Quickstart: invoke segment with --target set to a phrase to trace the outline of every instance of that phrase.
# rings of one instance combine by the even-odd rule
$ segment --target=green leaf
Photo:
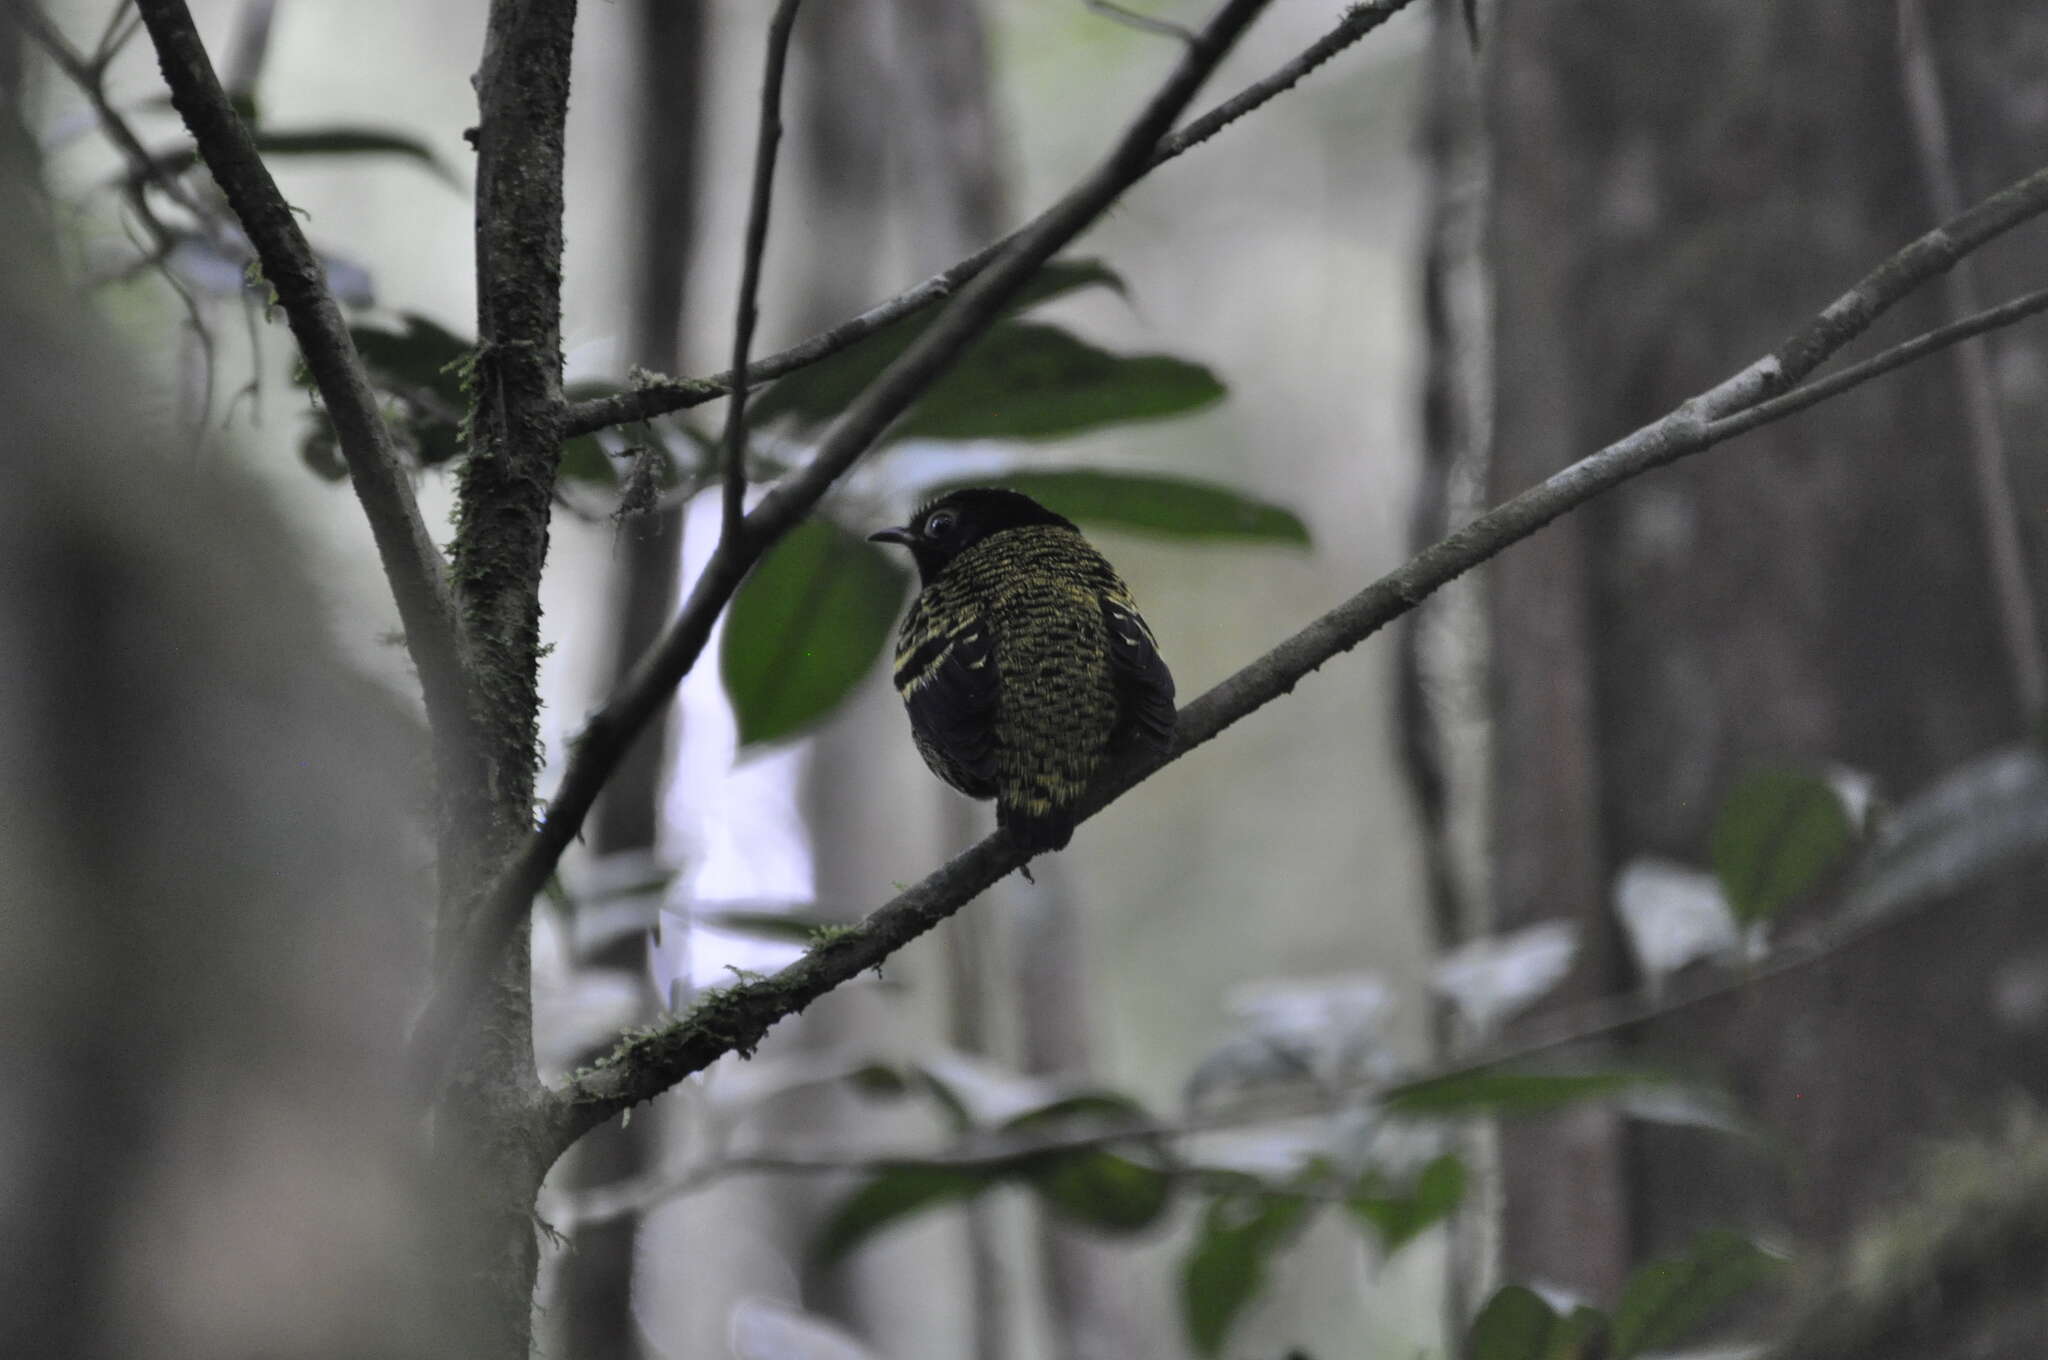
[[[1723,803],[1712,833],[1712,864],[1733,914],[1744,924],[1764,920],[1814,889],[1850,847],[1854,832],[1839,797],[1827,782],[1812,775],[1789,771],[1764,771],[1741,780]]]
[[[1451,1153],[1435,1158],[1420,1172],[1413,1186],[1404,1194],[1378,1193],[1377,1177],[1369,1177],[1347,1203],[1352,1212],[1377,1233],[1383,1249],[1389,1256],[1428,1228],[1448,1217],[1462,1203],[1466,1187],[1466,1171],[1462,1160]]]
[[[959,360],[890,430],[889,440],[1051,439],[1109,425],[1183,414],[1218,401],[1225,393],[1224,385],[1205,366],[1166,355],[1119,355],[1097,347],[1054,325],[1014,321],[998,324],[966,348]]]
[[[780,943],[807,945],[821,928],[842,927],[853,923],[846,920],[798,910],[700,909],[692,912],[692,923],[714,929]]]
[[[434,394],[458,415],[467,405],[467,395],[463,390],[459,371],[473,353],[474,343],[450,332],[430,318],[414,313],[401,313],[398,331],[370,323],[350,327],[351,337],[366,366],[382,381]]]
[[[1603,1340],[1608,1328],[1607,1318],[1596,1310],[1582,1307],[1563,1317],[1533,1291],[1516,1284],[1499,1289],[1481,1310],[1468,1332],[1463,1360],[1594,1360],[1605,1353]]]
[[[1011,1117],[1000,1125],[1002,1133],[1027,1134],[1052,1131],[1061,1125],[1087,1119],[1116,1124],[1147,1122],[1150,1116],[1141,1104],[1129,1096],[1113,1091],[1085,1091],[1061,1097],[1042,1106]]]
[[[1226,1197],[1214,1201],[1206,1212],[1195,1242],[1182,1264],[1182,1300],[1184,1320],[1193,1349],[1205,1357],[1219,1354],[1239,1314],[1263,1286],[1269,1257],[1293,1238],[1304,1222],[1311,1203],[1301,1196],[1283,1194],[1257,1197]]]
[[[1626,1285],[1613,1322],[1614,1360],[1624,1360],[1647,1351],[1667,1349],[1685,1342],[1704,1323],[1730,1303],[1776,1274],[1784,1262],[1738,1233],[1716,1229],[1700,1235],[1684,1257],[1650,1263],[1636,1270]]]
[[[751,421],[760,425],[785,417],[805,427],[823,423],[839,413],[933,323],[940,309],[931,306],[881,329],[860,342],[777,381],[750,403]],[[1053,261],[1042,268],[1004,313],[1012,316],[1040,303],[1084,287],[1101,285],[1125,292],[1122,280],[1097,260]]]
[[[1163,1171],[1108,1151],[1096,1149],[1029,1158],[1022,1164],[1021,1174],[1050,1207],[1065,1217],[1107,1233],[1125,1234],[1141,1231],[1157,1221],[1170,1203],[1172,1182]]]
[[[562,444],[559,471],[560,477],[570,481],[607,488],[617,486],[619,479],[611,460],[594,434],[568,439]]]
[[[1672,1085],[1671,1076],[1646,1071],[1617,1069],[1573,1073],[1537,1072],[1484,1068],[1392,1087],[1382,1099],[1386,1113],[1411,1116],[1520,1115],[1543,1113],[1583,1101],[1605,1099],[1644,1087]]]
[[[908,586],[908,573],[877,547],[826,520],[814,519],[800,525],[770,550],[736,594],[722,635],[721,674],[737,715],[741,748],[789,737],[826,716],[852,689],[882,653]]]
[[[840,1203],[827,1220],[812,1245],[813,1256],[820,1265],[836,1264],[877,1232],[921,1211],[970,1198],[994,1183],[991,1174],[973,1169],[919,1165],[894,1167],[877,1173]]]
[[[1004,486],[1028,495],[1057,512],[1085,525],[1097,524],[1176,537],[1235,539],[1308,545],[1308,529],[1293,512],[1217,485],[1180,477],[1093,470],[1018,471],[996,479]],[[988,484],[987,478],[938,486],[929,493],[934,496],[959,487]]]

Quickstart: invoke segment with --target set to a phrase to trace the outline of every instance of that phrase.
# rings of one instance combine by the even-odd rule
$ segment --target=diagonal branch
[[[756,156],[734,335],[732,372],[735,376],[726,421],[722,537],[737,544],[743,531],[745,416],[748,387],[749,352],[758,315],[757,304],[761,266],[765,251],[778,147],[782,136],[781,93],[791,37],[800,0],[781,0],[769,26]]]
[[[378,409],[376,397],[320,265],[219,82],[184,0],[137,0],[176,108],[259,258],[333,424],[395,598],[411,658],[418,670],[432,727],[442,737],[461,731],[466,700],[465,657],[443,564],[421,516],[407,472]]]
[[[1163,767],[1289,691],[1310,673],[1414,608],[1438,588],[1619,483],[1712,446],[1763,422],[1749,413],[1798,383],[1909,292],[1996,236],[2048,210],[2048,168],[2003,190],[1901,249],[1763,358],[1657,420],[1555,474],[1424,550],[1183,708],[1168,752],[1131,758],[1105,774],[1083,812],[1090,815]],[[861,925],[822,944],[773,976],[722,990],[665,1026],[625,1039],[605,1063],[554,1093],[552,1142],[557,1151],[609,1116],[660,1093],[729,1052],[750,1054],[772,1025],[865,970],[875,968],[1028,858],[999,830],[872,913]],[[1770,408],[1779,419],[1808,404],[1786,398]],[[1875,360],[1859,368],[1865,380],[1896,365]],[[1914,340],[1909,358],[1932,353],[1938,346]],[[1946,328],[1945,344],[1975,332],[1959,326]]]
[[[1057,206],[1023,227],[909,289],[790,348],[752,363],[746,373],[749,386],[782,377],[836,354],[901,319],[937,305],[950,298],[1058,210]],[[1142,175],[1181,155],[1299,83],[1302,79],[1374,30],[1415,0],[1366,0],[1347,11],[1338,24],[1284,66],[1157,142]],[[729,370],[706,377],[665,381],[629,392],[572,404],[564,415],[565,438],[695,407],[733,392],[736,374]]]
[[[892,421],[954,362],[966,344],[987,329],[1042,265],[1097,218],[1115,198],[1145,173],[1158,141],[1268,0],[1227,0],[1099,166],[1001,253],[1002,257],[960,294],[926,331],[860,395],[826,432],[811,462],[778,485],[743,521],[745,533],[718,542],[678,617],[572,743],[573,753],[543,822],[514,853],[458,943],[439,985],[414,1029],[412,1051],[420,1080],[436,1081],[452,1036],[475,993],[582,824],[615,766],[701,653],[716,619],[756,560],[801,519]]]

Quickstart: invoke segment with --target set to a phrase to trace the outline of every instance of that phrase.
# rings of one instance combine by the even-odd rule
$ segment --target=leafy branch
[[[1134,758],[1107,772],[1083,811],[1089,816],[1155,772],[1291,689],[1311,672],[1409,611],[1439,587],[1614,486],[1799,409],[1993,324],[2008,322],[2030,309],[2015,303],[1996,323],[1980,317],[1912,342],[1844,374],[1815,396],[1797,385],[1912,290],[2013,227],[2048,210],[2048,170],[2040,170],[1991,196],[1893,254],[1768,354],[1662,417],[1553,475],[1428,548],[1181,709],[1174,744],[1162,755]],[[623,1041],[603,1066],[569,1081],[552,1095],[553,1142],[561,1148],[611,1115],[654,1096],[729,1052],[750,1053],[772,1025],[921,936],[1028,858],[998,831],[873,912],[860,926],[818,946],[774,976],[715,993],[690,1012]]]
[[[1062,205],[1055,205],[1030,223],[903,292],[796,345],[748,365],[744,381],[750,386],[782,377],[837,354],[905,318],[944,303],[1055,214]],[[1138,178],[1189,151],[1284,92],[1407,7],[1414,0],[1367,0],[1348,9],[1337,25],[1280,68],[1156,143]],[[733,369],[705,377],[654,382],[636,390],[572,404],[564,414],[563,433],[572,436],[685,410],[730,394],[738,383]]]

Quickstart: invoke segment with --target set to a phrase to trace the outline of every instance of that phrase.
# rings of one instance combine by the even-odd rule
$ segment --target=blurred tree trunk
[[[628,330],[628,355],[665,373],[680,371],[688,270],[694,255],[707,38],[701,5],[641,0],[635,16],[639,79],[633,135],[641,193],[623,245],[638,272]],[[641,1352],[631,1299],[637,1217],[579,1229],[564,1260],[559,1313],[563,1355],[629,1358]],[[680,507],[667,507],[622,523],[617,531],[617,570],[611,599],[614,641],[612,675],[621,678],[646,651],[674,609],[683,516]],[[621,764],[597,806],[589,841],[595,856],[652,856],[658,846],[670,707],[661,710]],[[611,1121],[588,1134],[571,1153],[565,1183],[582,1186],[627,1180],[652,1163],[659,1120]],[[582,967],[616,972],[642,988],[649,986],[649,938],[644,931],[621,932],[577,963]]]
[[[1992,595],[1955,369],[1932,364],[1625,488],[1505,556],[1490,577],[1497,736],[1495,903],[1499,926],[1576,916],[1588,939],[1572,989],[1581,995],[1625,985],[1629,972],[1606,904],[1616,872],[1639,854],[1702,862],[1719,799],[1757,765],[1842,763],[1870,772],[1893,798],[2024,731]],[[1491,499],[1512,494],[1745,363],[1934,219],[1901,88],[1893,9],[1853,0],[1770,6],[1723,0],[1585,0],[1574,5],[1501,6],[1492,45],[1498,418]],[[2009,884],[1969,895],[1823,963],[1660,1025],[1640,1042],[1716,1074],[1793,1149],[1777,1166],[1717,1135],[1589,1117],[1507,1131],[1506,1273],[1611,1295],[1625,1265],[1711,1222],[1781,1225],[1810,1240],[1831,1239],[1885,1196],[1918,1144],[1973,1120],[2015,1084],[2041,1090],[2042,1074],[1992,1000],[2009,966],[2048,966],[2038,904]],[[2048,124],[2048,12],[2017,0],[1931,7],[1935,53],[1949,87],[1963,195],[1971,199],[2035,166]],[[1889,325],[1892,334],[1943,320],[1941,293],[1930,288]],[[1984,279],[1987,298],[2008,296],[2026,263],[1994,251]],[[2041,394],[2030,390],[2004,416],[2040,418]],[[2034,343],[2016,335],[1998,344],[2039,366]]]

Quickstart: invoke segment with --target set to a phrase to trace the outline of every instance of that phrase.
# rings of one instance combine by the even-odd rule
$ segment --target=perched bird
[[[996,799],[999,824],[1031,851],[1061,849],[1070,841],[1079,802],[1106,757],[1134,743],[1163,750],[1175,724],[1174,682],[1124,582],[1069,521],[1020,493],[999,489],[967,489],[950,493],[921,508],[908,525],[871,534],[872,540],[906,546],[917,564],[922,587],[901,627],[893,677],[908,710],[915,742],[927,765],[951,786],[972,797]]]

